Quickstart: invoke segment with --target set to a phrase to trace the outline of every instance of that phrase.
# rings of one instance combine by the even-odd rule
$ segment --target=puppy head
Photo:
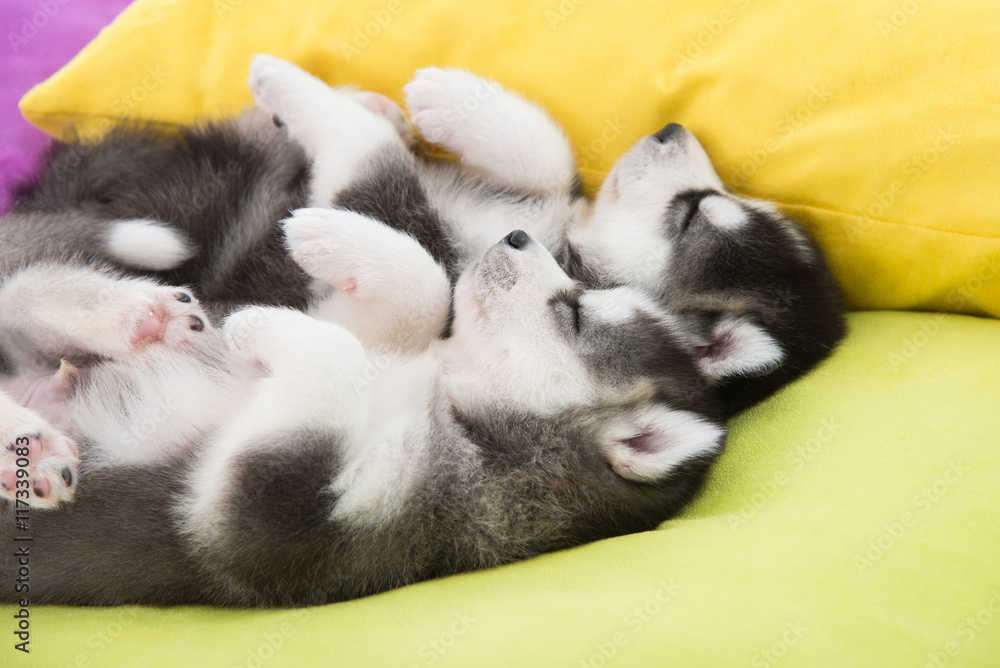
[[[733,379],[762,378],[781,368],[788,373],[752,393],[755,401],[825,357],[844,332],[839,293],[819,250],[808,234],[769,205],[728,193],[695,136],[677,124],[671,124],[641,140],[615,164],[598,195],[590,216],[570,230],[570,273],[594,285],[624,285],[641,288],[683,321],[690,343],[700,350],[705,372],[738,393],[740,384],[730,385]]]

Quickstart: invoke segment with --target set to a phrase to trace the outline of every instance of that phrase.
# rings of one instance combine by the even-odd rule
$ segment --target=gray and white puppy
[[[180,137],[162,137],[151,131],[121,129],[97,145],[58,156],[29,207],[75,211],[81,208],[99,218],[118,267],[172,269],[153,274],[171,284],[190,284],[217,317],[245,303],[288,305],[353,323],[350,304],[342,292],[316,292],[285,249],[278,220],[302,205],[315,208],[297,215],[323,218],[349,211],[378,220],[418,240],[453,281],[497,239],[516,227],[545,244],[571,276],[593,286],[629,285],[644,290],[679,317],[707,375],[722,394],[729,414],[756,403],[828,356],[845,331],[839,292],[819,251],[807,233],[766,204],[732,195],[724,187],[692,134],[673,123],[637,143],[616,165],[593,202],[581,195],[571,148],[560,129],[541,109],[496,84],[456,70],[424,69],[405,88],[412,119],[425,138],[458,155],[462,163],[424,159],[410,151],[409,129],[396,105],[380,95],[330,87],[291,64],[266,55],[256,58],[249,82],[258,104],[275,117],[293,141],[254,114],[232,122],[182,130]],[[338,100],[373,111],[348,133]],[[428,317],[413,327],[409,345],[418,347],[438,333],[428,330],[437,319]],[[163,242],[156,219],[183,234],[174,244]],[[148,240],[139,224],[113,224],[119,219],[148,219]],[[428,296],[427,308],[438,314],[448,300]],[[194,252],[180,262],[176,244]],[[392,313],[366,309],[378,321]],[[351,328],[364,339],[363,321]]]
[[[819,250],[809,234],[767,204],[728,193],[694,135],[674,123],[638,142],[614,167],[593,202],[581,194],[572,150],[561,129],[538,107],[498,85],[459,70],[421,69],[404,90],[412,120],[424,138],[459,156],[461,163],[422,159],[407,149],[410,138],[398,109],[383,97],[347,91],[349,97],[376,111],[352,138],[368,147],[360,162],[345,162],[340,114],[330,88],[294,65],[268,56],[259,56],[252,67],[250,85],[259,107],[267,109],[309,157],[313,171],[307,195],[311,207],[348,210],[378,219],[418,239],[454,281],[459,271],[514,226],[544,243],[571,276],[589,285],[607,287],[626,285],[644,290],[680,319],[707,378],[719,389],[730,414],[759,402],[827,357],[846,331],[839,291]],[[324,304],[313,300],[314,313],[328,309],[349,318],[338,306],[342,293],[333,293]],[[307,216],[337,216],[337,212],[312,210]]]
[[[475,268],[462,274],[455,289],[453,335],[416,354],[384,354],[376,360],[347,329],[291,309],[254,307],[229,315],[223,331],[193,325],[191,311],[146,313],[123,298],[117,281],[93,291],[104,275],[70,271],[25,289],[4,283],[4,312],[45,313],[66,326],[55,350],[76,349],[100,355],[67,403],[71,412],[93,392],[117,395],[126,415],[135,408],[120,375],[106,372],[107,360],[162,364],[165,358],[211,357],[214,372],[242,367],[243,384],[214,382],[211,374],[188,376],[167,391],[228,405],[232,415],[144,460],[114,461],[115,434],[90,434],[76,422],[58,423],[79,444],[85,465],[72,503],[30,514],[32,545],[31,601],[98,604],[204,602],[231,605],[301,605],[346,599],[445,574],[485,567],[604,537],[653,528],[689,501],[723,444],[722,413],[710,392],[693,393],[701,372],[670,316],[645,296],[627,288],[591,291],[571,280],[543,247],[518,230],[490,249]],[[172,424],[191,425],[204,406],[198,401],[178,404],[168,416]],[[23,326],[25,348],[46,351],[44,333]],[[15,506],[8,502],[0,533],[13,533]],[[160,295],[162,306],[193,304],[172,292]],[[43,441],[32,478],[52,454]],[[567,299],[579,301],[586,316],[578,321]],[[229,353],[218,350],[223,332],[234,345]],[[4,553],[1,564],[8,573],[15,556]]]
[[[157,212],[91,217],[92,229],[35,203],[3,221],[3,240],[15,255],[0,277],[0,316],[6,388],[34,387],[0,406],[4,442],[15,446],[0,461],[50,485],[39,505],[51,505],[66,464],[69,438],[77,444],[84,464],[73,502],[29,515],[33,539],[31,601],[98,604],[205,602],[232,605],[300,605],[346,599],[449,573],[485,567],[596,539],[655,527],[692,499],[724,441],[723,411],[680,322],[641,292],[627,287],[592,289],[568,277],[545,247],[518,229],[474,254],[446,236],[458,265],[430,255],[414,238],[358,211],[303,209],[285,223],[286,244],[304,270],[299,285],[311,285],[314,311],[355,330],[284,307],[237,309],[217,331],[188,291],[113,273],[82,248],[98,248],[132,266],[165,267],[190,254],[185,240],[165,241]],[[318,102],[332,124],[323,139],[343,164],[329,170],[313,157],[313,183],[345,179],[332,196],[362,198],[372,174],[410,178],[399,165],[415,164],[395,126],[350,95],[324,88]],[[62,241],[31,255],[24,225],[62,224]],[[247,259],[236,253],[205,263],[199,288]],[[425,332],[443,332],[451,313],[450,337],[417,342],[407,323],[424,323]],[[231,241],[244,250],[254,247],[253,229],[273,239],[272,227],[252,225]],[[0,532],[12,532],[20,489],[15,483]],[[156,426],[137,449],[130,439],[145,433],[146,415]],[[159,415],[148,415],[156,397],[173,402]],[[114,196],[94,198],[95,208],[117,206]],[[439,299],[451,291],[447,271],[458,273],[452,301]],[[123,198],[152,197],[125,187]],[[13,567],[12,554],[0,556],[4,571]],[[272,82],[293,78],[278,70]],[[100,185],[115,193],[118,181]]]

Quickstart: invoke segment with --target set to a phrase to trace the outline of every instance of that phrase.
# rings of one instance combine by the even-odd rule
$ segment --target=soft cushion
[[[1000,543],[998,416],[1000,322],[963,316],[905,313],[852,314],[850,335],[838,352],[815,372],[735,421],[727,449],[698,502],[657,531],[622,537],[500,568],[421,584],[362,600],[298,611],[229,611],[204,608],[31,608],[31,655],[4,648],[2,665],[89,666],[643,666],[985,666],[1000,656],[1000,582],[995,575]],[[995,3],[966,0],[939,5],[907,0],[795,6],[774,0],[632,3],[626,9],[575,0],[488,5],[454,1],[363,0],[286,3],[240,0],[140,0],[65,69],[27,96],[21,106],[34,123],[57,135],[100,132],[103,125],[128,116],[177,123],[235,112],[250,102],[244,82],[251,53],[270,52],[296,61],[332,83],[355,82],[395,97],[416,68],[430,64],[460,66],[492,77],[546,105],[570,133],[589,189],[595,188],[616,157],[636,139],[672,120],[687,125],[702,139],[724,179],[738,192],[774,199],[818,235],[854,307],[942,309],[1000,314],[997,180],[1000,136]],[[0,605],[0,616],[10,620],[17,608]]]
[[[995,0],[932,3],[913,0],[792,4],[778,0],[671,0],[623,6],[577,0],[518,0],[490,5],[460,0],[316,0],[286,3],[242,0],[139,0],[65,69],[25,96],[21,109],[32,122],[56,136],[94,133],[127,116],[176,124],[235,112],[251,102],[244,83],[251,54],[264,51],[295,61],[331,83],[354,83],[395,97],[417,68],[428,65],[463,67],[494,78],[546,106],[566,128],[578,152],[586,186],[595,188],[617,156],[640,137],[671,121],[685,124],[702,140],[726,182],[737,192],[774,200],[817,235],[853,308],[922,309],[1000,316],[1000,199],[995,194],[1000,176],[1000,42],[995,34],[999,15]]]
[[[22,658],[8,646],[0,650],[18,666],[283,666],[588,667],[637,666],[865,667],[990,666],[1000,657],[1000,585],[996,565],[1000,547],[999,348],[1000,322],[966,316],[877,312],[852,315],[849,335],[839,352],[813,373],[733,422],[732,436],[703,496],[682,515],[652,532],[616,538],[492,570],[423,583],[370,598],[298,611],[229,611],[206,608],[140,608],[90,609],[32,606],[32,655]],[[0,606],[0,617],[10,620],[15,608]]]

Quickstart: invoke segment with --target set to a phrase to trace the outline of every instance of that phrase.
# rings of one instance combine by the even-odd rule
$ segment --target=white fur
[[[682,463],[694,457],[709,456],[721,450],[725,433],[720,426],[710,423],[687,411],[669,410],[659,407],[647,407],[632,414],[628,420],[610,424],[605,433],[605,452],[613,469],[623,477],[640,482],[654,482]],[[642,439],[644,447],[636,448],[628,443],[633,439]]]
[[[589,292],[582,300],[590,314],[612,324],[626,323],[634,318],[637,312],[654,313],[661,317],[667,316],[648,296],[628,288],[615,288],[607,290]]]
[[[433,355],[422,355],[412,359],[375,358],[369,372],[359,383],[359,390],[372,386],[372,400],[368,421],[363,431],[364,437],[350,442],[345,450],[342,472],[332,481],[332,489],[339,497],[332,518],[336,520],[361,525],[376,526],[390,519],[400,512],[415,482],[427,474],[431,432],[427,417],[439,400],[436,384],[440,364]]]
[[[514,229],[521,229],[553,252],[565,244],[567,223],[572,219],[573,213],[569,198],[545,197],[525,201],[517,198],[493,198],[488,207],[483,205],[482,195],[474,189],[482,185],[473,181],[456,181],[455,173],[449,170],[427,172],[424,179],[424,185],[431,199],[445,221],[459,221],[451,231],[463,255],[469,257],[480,257],[498,241]]]
[[[329,206],[334,194],[345,187],[359,172],[359,166],[385,143],[406,145],[391,120],[372,112],[360,103],[352,92],[334,90],[318,79],[292,64],[264,54],[255,57],[251,67],[249,85],[258,106],[274,114],[288,129],[289,135],[305,149],[312,162],[312,186],[310,197],[313,206]]]
[[[417,70],[415,78],[404,87],[408,107],[414,123],[426,139],[445,148],[459,156],[464,164],[496,182],[512,189],[548,193],[570,189],[575,173],[575,162],[566,137],[544,111],[515,93],[505,90],[498,84],[459,70],[434,68]]]
[[[700,214],[704,216],[710,224],[725,230],[736,231],[743,227],[748,221],[747,215],[741,206],[731,199],[719,196],[709,196],[700,201]]]
[[[233,418],[242,401],[241,395],[254,377],[249,369],[233,368],[212,378],[207,376],[203,360],[166,351],[159,355],[146,355],[141,361],[112,363],[104,369],[102,381],[67,405],[60,423],[75,434],[83,435],[89,444],[88,465],[98,466],[151,463],[201,448],[216,426]]]
[[[192,257],[195,251],[193,244],[178,231],[166,224],[156,220],[139,219],[116,222],[109,228],[106,242],[110,255],[126,265],[134,268],[158,271],[173,269]]]
[[[718,353],[700,357],[699,363],[704,373],[710,378],[720,378],[730,375],[764,373],[780,363],[784,356],[784,352],[776,340],[760,327],[744,319],[730,316],[722,319],[715,325],[713,336],[719,349]]]
[[[328,297],[311,305],[309,312],[321,319],[339,323],[351,331],[369,348],[395,347],[403,351],[418,352],[426,348],[427,342],[439,336],[450,305],[451,288],[446,273],[413,238],[373,219],[345,210],[313,208],[299,210],[283,222],[287,244],[294,259],[322,286],[337,290]],[[387,341],[385,333],[392,335]]]

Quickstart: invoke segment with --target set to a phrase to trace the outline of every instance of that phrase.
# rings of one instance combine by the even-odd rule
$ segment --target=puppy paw
[[[59,431],[44,423],[23,426],[0,438],[0,497],[23,500],[36,508],[52,508],[72,499],[76,487],[79,463],[78,451],[75,443]]]
[[[180,288],[169,287],[142,289],[137,297],[138,304],[133,307],[127,320],[128,344],[133,350],[140,350],[147,346],[162,343],[171,348],[181,349],[193,343],[194,338],[211,329],[206,315],[190,292]]]
[[[404,86],[407,106],[414,123],[427,141],[438,144],[463,157],[468,132],[476,123],[484,107],[495,94],[502,90],[499,85],[460,70],[435,68],[425,68],[418,71],[413,81]]]
[[[360,296],[359,283],[364,281],[358,270],[371,255],[378,252],[378,239],[364,241],[366,224],[377,224],[355,213],[337,209],[315,208],[297,209],[291,217],[282,221],[287,246],[294,260],[311,276],[345,293]]]
[[[312,277],[358,299],[367,300],[422,292],[427,285],[437,286],[444,278],[444,272],[414,239],[373,219],[355,212],[340,209],[306,208],[296,210],[291,217],[282,221],[288,247],[294,260]]]
[[[259,54],[253,59],[248,80],[248,86],[257,106],[271,113],[279,127],[283,126],[285,118],[295,111],[296,106],[307,103],[309,93],[320,94],[329,89],[324,83],[292,63],[267,54]]]
[[[293,345],[297,319],[309,317],[300,312],[285,308],[252,306],[234,312],[227,317],[221,329],[234,350],[240,355],[252,363],[269,370],[275,352]]]
[[[437,144],[460,157],[464,164],[504,187],[535,192],[570,192],[576,173],[572,150],[562,131],[541,108],[495,83],[460,70],[428,68],[418,71],[413,81],[404,86],[408,108],[414,124],[427,141]]]

